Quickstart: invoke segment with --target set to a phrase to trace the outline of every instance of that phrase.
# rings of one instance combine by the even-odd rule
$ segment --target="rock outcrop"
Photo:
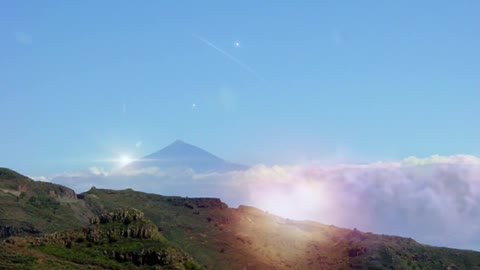
[[[120,238],[156,239],[160,239],[161,237],[158,228],[151,222],[144,217],[144,213],[136,209],[130,208],[125,209],[118,209],[110,213],[103,214],[99,216],[90,219],[90,224],[89,228],[85,230],[87,240],[94,242],[98,242],[107,239],[110,241],[115,241]]]
[[[40,231],[31,224],[25,223],[26,224],[22,224],[19,226],[14,226],[10,225],[0,226],[0,238],[6,238],[12,236],[28,234],[33,235],[42,233]]]
[[[27,245],[31,247],[38,248],[49,246],[51,250],[68,249],[75,248],[75,251],[81,253],[83,249],[88,252],[95,250],[105,258],[116,261],[120,263],[128,263],[133,264],[143,269],[147,267],[150,269],[176,269],[180,270],[191,269],[202,269],[195,262],[191,256],[173,245],[161,235],[158,229],[150,220],[146,219],[144,213],[134,208],[122,208],[94,217],[90,219],[90,224],[86,229],[60,232],[48,234],[38,237],[11,237],[3,242],[11,247]],[[10,232],[4,228],[3,231]]]
[[[138,252],[133,252],[105,250],[104,254],[108,256],[109,258],[114,259],[119,262],[131,262],[136,265],[147,265],[151,266],[156,265],[171,265],[179,262],[192,260],[191,258],[182,252],[172,248],[160,251],[146,250],[142,250]]]

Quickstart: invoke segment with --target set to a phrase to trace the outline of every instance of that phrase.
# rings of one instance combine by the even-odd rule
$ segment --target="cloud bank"
[[[197,174],[193,170],[183,169],[165,171],[159,168],[153,167],[134,170],[120,170],[108,171],[96,167],[84,172],[57,175],[51,178],[51,181],[72,187],[78,192],[87,190],[91,187],[119,189],[129,188],[166,195],[213,197],[219,197],[231,206],[242,204],[253,205],[269,212],[290,218],[315,220],[322,223],[380,233],[407,236],[427,244],[480,250],[480,178],[480,157],[467,155],[433,156],[426,158],[411,157],[395,162],[378,162],[367,164],[339,164],[333,165],[311,164],[280,166],[257,165],[246,171],[225,173]]]

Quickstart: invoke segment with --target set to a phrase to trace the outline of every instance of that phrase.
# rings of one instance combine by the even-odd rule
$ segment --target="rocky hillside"
[[[480,269],[480,253],[476,252],[434,247],[421,244],[412,239],[394,236],[380,235],[335,227],[307,221],[296,221],[272,215],[253,207],[243,206],[236,208],[229,208],[218,199],[169,197],[127,190],[120,191],[93,189],[83,194],[87,205],[95,206],[98,211],[108,211],[117,207],[132,206],[142,211],[161,229],[164,236],[180,246],[200,263],[210,269]]]
[[[202,269],[190,256],[163,237],[156,226],[152,222],[145,218],[141,211],[132,208],[120,209],[92,218],[89,226],[81,230],[68,231],[45,235],[40,237],[10,237],[0,245],[0,269],[55,269],[59,268],[86,269],[148,269],[176,269],[180,270],[193,269]]]
[[[88,218],[94,215],[91,210],[87,208],[83,200],[78,200],[75,192],[71,189],[63,186],[45,182],[35,181],[13,171],[5,168],[0,168],[0,238],[15,235],[27,235],[54,232],[73,228],[77,228],[88,225]]]
[[[230,208],[217,198],[188,198],[164,196],[127,190],[106,190],[94,188],[67,201],[55,195],[48,188],[35,194],[22,196],[4,192],[0,206],[10,214],[18,210],[30,212],[14,222],[28,222],[36,231],[22,231],[23,234],[39,234],[43,232],[59,231],[56,227],[68,228],[67,234],[57,233],[43,237],[11,238],[7,239],[1,252],[3,259],[16,267],[45,261],[58,262],[65,260],[73,265],[77,264],[76,255],[83,261],[93,257],[101,261],[89,261],[89,266],[119,268],[142,267],[153,262],[158,263],[157,257],[179,258],[182,263],[179,267],[197,267],[195,262],[207,269],[480,269],[480,252],[426,246],[408,238],[375,234],[304,221],[296,221],[272,215],[252,207]],[[46,207],[35,207],[28,198],[45,198],[59,206],[56,210]],[[44,222],[44,215],[55,217],[58,224]],[[86,228],[80,230],[80,225]]]

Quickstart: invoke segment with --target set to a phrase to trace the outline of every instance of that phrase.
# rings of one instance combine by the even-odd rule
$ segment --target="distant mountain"
[[[299,269],[303,270],[338,269],[433,269],[480,269],[480,252],[434,247],[421,244],[409,238],[376,234],[340,228],[309,221],[296,221],[276,216],[255,208],[246,206],[230,208],[217,198],[186,198],[143,193],[131,190],[111,190],[94,188],[78,195],[68,188],[55,184],[34,181],[11,170],[0,168],[0,238],[7,238],[0,241],[0,269],[169,269],[188,270],[211,269],[241,270],[246,269]]]
[[[198,173],[221,172],[244,170],[248,168],[247,166],[226,161],[196,146],[186,143],[180,140],[176,140],[176,141],[157,152],[153,153],[131,163],[124,167],[124,169],[137,169],[151,167],[157,167],[165,169],[191,169]]]

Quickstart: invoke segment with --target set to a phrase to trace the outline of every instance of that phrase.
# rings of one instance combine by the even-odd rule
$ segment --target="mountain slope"
[[[86,206],[83,200],[78,200],[74,191],[69,188],[60,185],[44,182],[34,181],[24,176],[6,168],[0,168],[0,238],[15,235],[40,234],[84,226],[88,224],[88,217],[94,215]]]
[[[146,156],[138,160],[133,162],[125,167],[127,169],[137,169],[149,167],[158,167],[164,169],[174,169],[178,168],[185,169],[193,169],[196,173],[218,172],[222,172],[248,169],[247,166],[228,162],[200,148],[184,142],[179,139],[161,150]]]
[[[202,269],[191,257],[162,236],[155,225],[145,217],[142,212],[132,208],[120,209],[92,218],[88,227],[81,230],[69,231],[46,235],[42,237],[11,238],[0,245],[0,269],[17,269],[21,268],[36,269],[68,268],[75,269],[150,269],[154,268],[165,269],[191,270]],[[11,250],[17,251],[12,254]]]
[[[294,221],[269,214],[256,208],[245,206],[231,208],[216,198],[185,198],[143,193],[131,190],[116,190],[92,189],[73,198],[74,192],[62,186],[34,181],[7,169],[0,169],[0,216],[4,227],[26,222],[36,229],[20,231],[15,234],[35,234],[72,230],[78,234],[86,231],[78,229],[89,224],[88,217],[110,213],[119,208],[123,209],[132,207],[140,211],[157,226],[162,239],[182,251],[184,255],[208,269],[480,269],[480,252],[426,246],[407,238],[379,235],[334,227],[307,221]],[[76,268],[71,259],[77,253],[81,256],[94,252],[98,255],[98,249],[83,249],[84,244],[70,248],[64,243],[59,245],[55,239],[63,241],[66,233],[58,233],[46,238],[54,242],[44,242],[54,250],[47,250],[28,244],[33,238],[9,238],[0,247],[0,260],[17,268],[31,269],[28,265],[44,259],[53,263],[40,269],[58,269],[58,265],[70,265],[72,270]],[[115,250],[129,249],[129,240],[115,242],[125,231],[121,224],[117,224],[118,229],[106,234],[100,230],[100,239],[112,236],[115,243],[104,244],[115,246]],[[135,241],[135,247],[143,248],[155,246],[162,247],[162,243],[145,244],[149,242]],[[130,262],[123,262],[119,265],[112,261],[113,269],[129,268]],[[87,269],[98,269],[94,261]]]
[[[252,207],[242,206],[237,209],[229,208],[218,199],[169,197],[126,190],[120,191],[93,189],[83,194],[87,204],[97,207],[97,211],[105,211],[118,207],[132,206],[141,210],[161,229],[166,238],[180,246],[200,263],[211,269],[480,269],[480,253],[476,252],[433,247],[420,244],[411,239],[393,236],[378,235],[305,221],[294,221],[269,214]]]

